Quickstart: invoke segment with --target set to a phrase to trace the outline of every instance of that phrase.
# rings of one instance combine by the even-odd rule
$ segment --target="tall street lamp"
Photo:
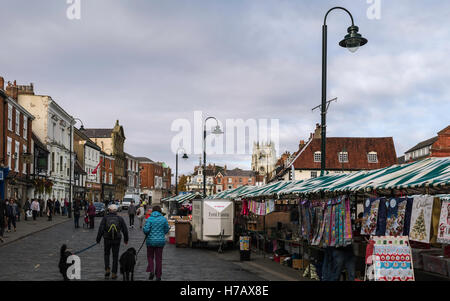
[[[204,159],[203,170],[203,195],[205,199],[206,197],[206,124],[209,119],[213,119],[216,120],[216,126],[212,131],[212,133],[218,135],[223,134],[223,132],[220,127],[219,124],[218,120],[214,117],[209,117],[205,119],[204,124],[203,146]]]
[[[179,148],[176,153],[176,167],[175,186],[175,194],[177,197],[178,193],[178,157],[180,150],[183,151],[184,155],[183,155],[182,159],[186,159],[185,160],[189,158],[186,153],[184,149],[183,148]]]
[[[331,11],[339,9],[347,12],[351,19],[352,24],[348,29],[348,34],[344,38],[339,44],[342,47],[346,48],[353,53],[357,51],[359,47],[365,45],[368,41],[367,39],[363,38],[361,34],[358,33],[359,29],[358,27],[354,25],[354,21],[353,17],[350,12],[346,9],[342,7],[334,7],[327,12],[324,19],[323,31],[322,48],[322,93],[321,116],[321,177],[324,173],[326,168],[325,159],[326,161],[326,103],[327,67],[327,27],[326,22],[328,15]]]

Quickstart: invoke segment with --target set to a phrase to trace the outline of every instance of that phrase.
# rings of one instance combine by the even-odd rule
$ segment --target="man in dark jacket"
[[[99,229],[96,241],[100,243],[102,236],[104,239],[104,251],[105,273],[105,279],[109,278],[111,270],[109,257],[112,249],[113,258],[112,277],[113,280],[117,279],[118,264],[120,244],[121,240],[121,231],[124,236],[124,242],[126,246],[128,243],[128,231],[124,219],[120,216],[117,215],[117,209],[118,209],[116,205],[110,205],[108,209],[109,211],[107,215],[102,219]]]

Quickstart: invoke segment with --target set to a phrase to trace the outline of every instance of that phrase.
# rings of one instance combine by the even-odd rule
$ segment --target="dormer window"
[[[342,163],[348,163],[348,152],[339,152],[338,154],[339,162]]]
[[[314,153],[314,162],[321,162],[321,153],[322,152],[318,151]]]
[[[371,163],[378,163],[377,152],[370,152],[367,154],[368,158],[368,162]]]

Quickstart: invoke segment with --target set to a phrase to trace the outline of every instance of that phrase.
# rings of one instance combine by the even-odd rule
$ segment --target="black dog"
[[[74,264],[73,263],[69,264],[67,262],[68,257],[69,257],[74,254],[67,250],[67,246],[65,244],[61,247],[60,252],[60,254],[59,269],[64,279],[64,281],[68,281],[70,280],[67,275],[67,271],[70,266]]]
[[[134,270],[136,263],[136,250],[133,248],[129,248],[127,251],[122,254],[119,260],[120,264],[120,272],[123,276],[123,280],[126,281],[130,281],[130,272],[131,274],[131,281],[134,281]]]

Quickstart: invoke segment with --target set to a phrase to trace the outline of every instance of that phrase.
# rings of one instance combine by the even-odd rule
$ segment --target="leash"
[[[86,251],[92,248],[98,244],[96,243],[86,248],[74,253],[74,255],[77,255]]]
[[[150,233],[149,233],[145,236],[144,240],[141,245],[137,253],[136,254],[136,258],[135,256],[136,260],[136,266],[138,263],[138,255],[147,239],[147,237],[148,237]]]

